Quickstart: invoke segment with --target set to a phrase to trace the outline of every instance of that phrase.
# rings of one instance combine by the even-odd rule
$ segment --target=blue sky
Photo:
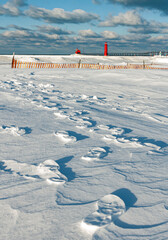
[[[103,50],[104,42],[107,41],[109,46],[109,52],[140,52],[155,51],[163,50],[168,51],[168,0],[87,0],[83,1],[75,0],[64,0],[60,1],[54,0],[1,0],[0,7],[0,54],[10,54],[15,51],[18,54],[73,54],[77,46],[84,53],[91,53],[102,54]]]

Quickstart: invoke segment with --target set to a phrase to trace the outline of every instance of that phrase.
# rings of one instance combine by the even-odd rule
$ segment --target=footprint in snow
[[[55,117],[60,119],[64,119],[68,118],[68,114],[65,112],[62,111],[58,112],[54,112]]]
[[[32,128],[24,127],[16,127],[15,125],[7,126],[3,126],[5,125],[1,126],[0,127],[0,133],[11,134],[9,135],[18,136],[22,136],[26,134],[30,134],[32,130],[30,129]]]
[[[34,180],[38,179],[42,179],[46,180],[47,183],[52,184],[62,184],[66,182],[67,180],[66,176],[65,176],[58,170],[60,169],[58,164],[53,160],[51,160],[49,159],[38,165],[33,165],[25,163],[21,163],[14,160],[2,160],[0,163],[1,168],[0,169],[6,172],[10,173],[14,173],[25,178],[26,179]]]
[[[92,127],[92,123],[90,121],[81,119],[79,119],[75,122],[77,123],[76,127],[80,129],[88,128]]]
[[[55,132],[55,136],[62,142],[65,144],[69,143],[73,143],[77,141],[75,140],[77,140],[75,136],[70,136],[68,132],[64,131],[57,131],[59,132]]]
[[[91,161],[101,159],[105,157],[105,155],[106,157],[108,153],[106,149],[104,148],[98,147],[94,147],[96,148],[91,149],[86,155],[82,156],[82,159],[87,161]]]
[[[117,127],[108,125],[101,125],[103,124],[99,125],[98,124],[97,128],[104,131],[108,131],[110,134],[118,136],[119,134],[119,136],[124,134],[125,132],[126,131],[122,128]]]
[[[91,113],[87,110],[82,110],[80,111],[75,111],[73,115],[76,116],[81,116],[86,115]]]
[[[102,97],[97,97],[96,95],[92,96],[84,95],[79,96],[76,100],[76,102],[87,102],[91,104],[96,104],[94,103],[100,104],[104,104],[106,102],[106,98]]]
[[[120,216],[122,216],[125,212],[129,210],[130,207],[133,207],[137,200],[136,196],[128,189],[124,188],[122,188],[115,191],[110,194],[106,195],[97,201],[96,202],[96,211],[90,214],[85,218],[83,220],[81,223],[81,226],[87,233],[94,234],[97,230],[107,226],[109,224],[113,223],[118,226],[120,226]],[[118,225],[117,225],[117,221],[119,221]]]
[[[92,234],[99,229],[106,226],[108,224],[115,220],[125,212],[126,208],[124,201],[119,197],[113,194],[108,194],[96,202],[96,206],[97,210],[86,217],[81,223],[81,227],[87,232]]]
[[[162,154],[163,149],[165,149],[168,145],[168,144],[162,141],[158,141],[154,139],[149,139],[146,137],[135,137],[127,136],[128,133],[132,132],[132,130],[127,128],[120,128],[115,126],[109,125],[99,125],[97,128],[104,131],[108,131],[108,134],[104,135],[102,139],[104,141],[107,143],[112,143],[123,148],[137,148],[146,147],[152,149],[148,151],[148,154]]]
[[[124,129],[116,127],[115,127],[111,129],[110,130],[111,134],[114,135],[120,135],[124,134]]]
[[[98,125],[97,128],[101,130],[107,131],[111,128],[109,126],[101,124],[102,125]]]
[[[80,128],[90,128],[96,126],[97,122],[96,124],[96,121],[93,120],[89,117],[84,117],[81,119],[77,119],[77,121],[76,121],[78,125],[75,127]]]
[[[113,135],[105,135],[103,138],[103,140],[107,143],[112,143],[123,148],[137,148],[142,147],[142,145],[138,140],[137,138],[132,138],[128,139],[123,137],[117,137]]]

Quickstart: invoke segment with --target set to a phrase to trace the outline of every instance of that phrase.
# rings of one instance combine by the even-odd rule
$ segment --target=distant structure
[[[15,52],[13,52],[12,62],[12,66],[10,67],[14,68],[15,60]],[[15,65],[15,67],[16,67],[16,66]]]
[[[77,48],[75,52],[77,54],[81,54],[81,51]]]
[[[105,42],[104,47],[104,56],[108,56],[108,47],[107,42]]]

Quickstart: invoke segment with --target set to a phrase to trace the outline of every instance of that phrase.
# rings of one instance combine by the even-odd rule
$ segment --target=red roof
[[[77,48],[75,53],[77,54],[81,54],[81,51],[78,49]]]

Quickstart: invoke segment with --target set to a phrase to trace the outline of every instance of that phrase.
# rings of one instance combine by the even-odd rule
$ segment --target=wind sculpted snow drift
[[[138,70],[110,70],[58,69],[54,70],[34,69],[12,69],[6,63],[10,57],[2,56],[0,68],[0,144],[1,148],[0,159],[0,172],[1,176],[0,191],[0,239],[4,240],[41,239],[49,240],[53,239],[94,240],[138,240],[142,239],[153,240],[162,240],[168,238],[168,189],[167,185],[168,149],[168,113],[167,109],[168,99],[167,93],[168,89],[167,71],[154,70],[150,71]],[[39,60],[44,59],[51,62],[59,61],[68,63],[76,61],[77,56],[55,57],[38,56]],[[111,63],[117,59],[92,56],[85,56],[85,61]],[[129,61],[143,61],[133,57],[118,58],[118,63]],[[156,62],[167,65],[166,59],[148,58],[148,62]],[[37,57],[30,56],[26,58],[35,62]]]

